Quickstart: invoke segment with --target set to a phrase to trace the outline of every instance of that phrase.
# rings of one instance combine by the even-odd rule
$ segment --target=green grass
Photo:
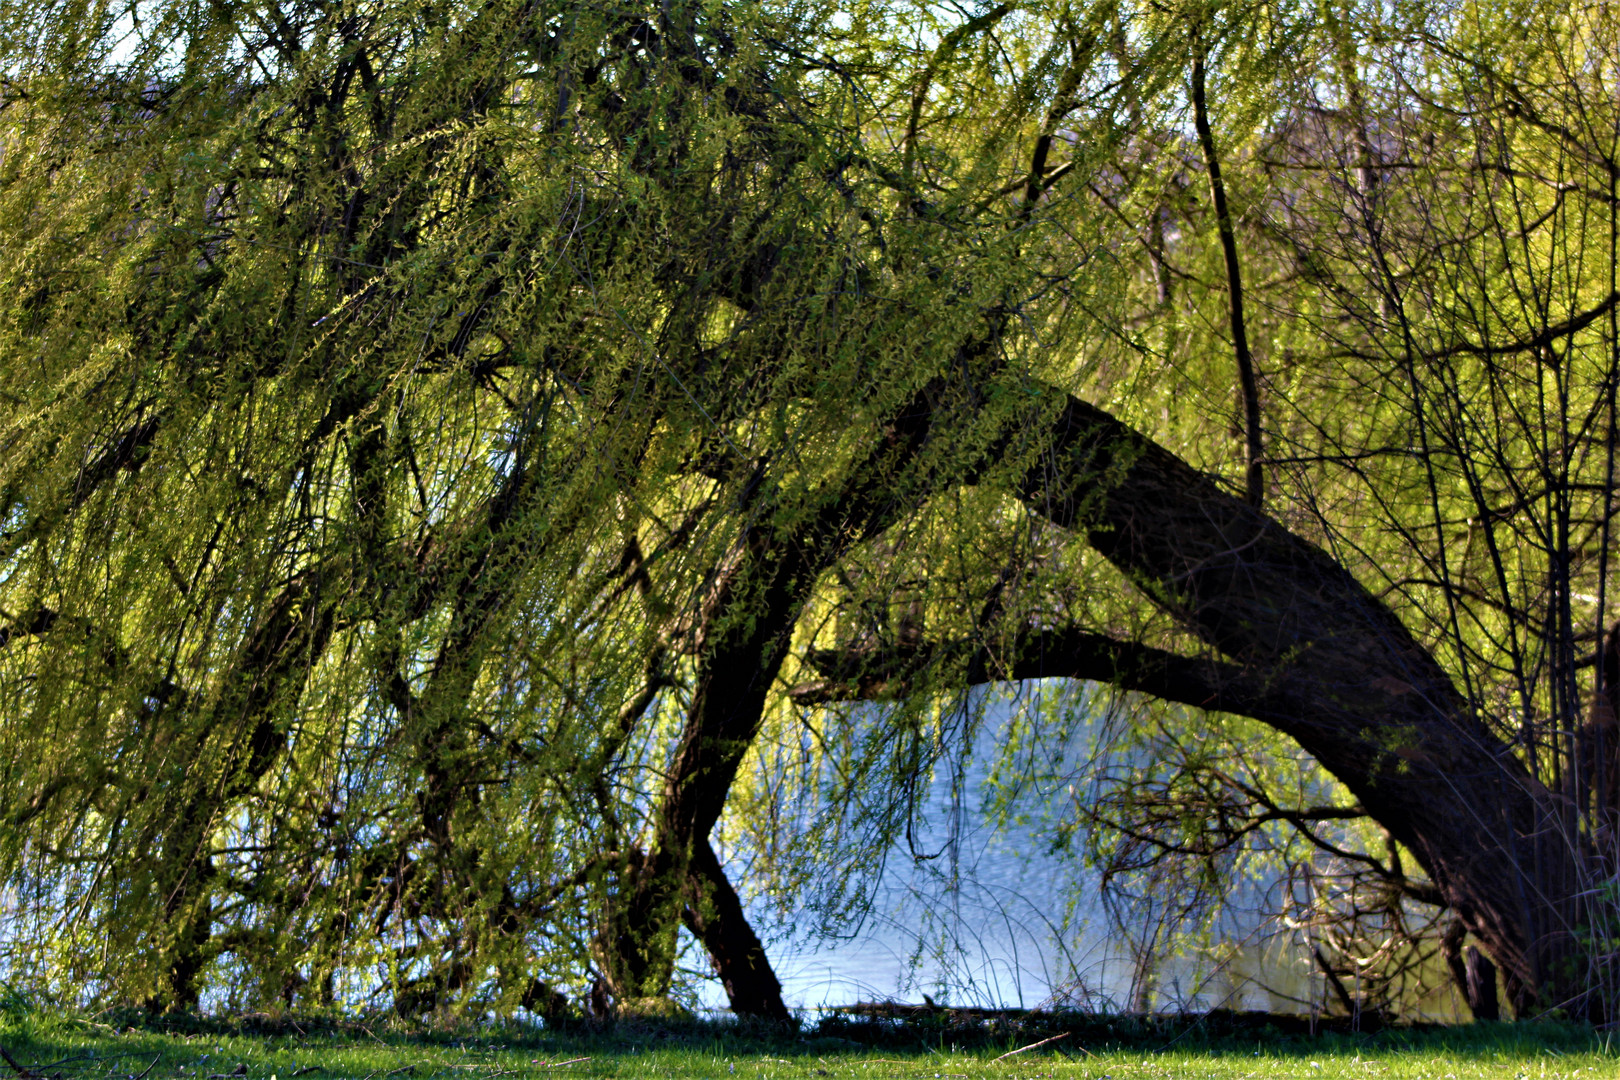
[[[0,1062],[0,1080],[22,1080],[33,1075],[71,1080],[285,1080],[484,1080],[549,1077],[735,1077],[741,1080],[805,1078],[1014,1078],[1261,1080],[1281,1077],[1410,1080],[1549,1080],[1553,1078],[1620,1077],[1620,1045],[1606,1051],[1604,1037],[1585,1028],[1557,1025],[1478,1025],[1453,1029],[1389,1030],[1377,1034],[1207,1038],[1195,1026],[1168,1041],[1156,1036],[1109,1043],[1070,1037],[1006,1058],[1017,1042],[991,1040],[977,1046],[920,1045],[916,1037],[891,1031],[885,1045],[869,1045],[826,1035],[770,1035],[723,1025],[695,1023],[663,1027],[623,1024],[609,1031],[550,1034],[519,1029],[469,1029],[458,1032],[409,1032],[361,1023],[307,1025],[284,1020],[275,1035],[241,1035],[241,1025],[193,1023],[188,1033],[115,1028],[83,1019],[34,1017],[14,1020],[0,1032],[0,1044],[21,1069]]]

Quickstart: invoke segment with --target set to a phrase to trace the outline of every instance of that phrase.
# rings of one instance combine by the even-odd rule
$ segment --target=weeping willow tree
[[[0,225],[6,236],[0,426],[0,725],[9,965],[92,997],[184,1009],[214,990],[236,1003],[387,1000],[408,1012],[477,1002],[544,1012],[654,1007],[675,984],[682,927],[704,948],[738,1012],[785,1018],[779,983],[710,839],[717,831],[823,863],[891,837],[944,741],[928,703],[973,683],[1037,677],[1100,679],[1151,698],[1260,720],[1335,777],[1333,820],[1371,819],[1390,839],[1368,871],[1399,898],[1446,909],[1500,964],[1516,1008],[1612,1012],[1614,664],[1600,660],[1615,439],[1615,60],[1606,13],[1527,8],[1508,26],[1475,9],[1417,14],[1272,6],[999,5],[964,16],[904,6],[344,3],[16,5],[0,33]],[[1219,798],[1310,834],[1310,808],[1230,776]],[[1151,785],[1110,805],[1171,853]],[[838,703],[868,696],[894,701],[875,728]],[[1208,837],[1232,816],[1170,814]]]
[[[1019,297],[1018,232],[993,219],[948,227],[876,220],[864,205],[893,199],[888,163],[865,159],[858,96],[792,48],[828,11],[689,12],[672,21],[573,9],[50,10],[12,29],[5,187],[19,289],[7,429],[7,738],[14,738],[7,859],[35,919],[72,897],[73,915],[14,940],[71,979],[156,1006],[184,1006],[228,974],[249,998],[327,1000],[386,987],[403,1008],[499,988],[511,1003],[546,1006],[588,957],[604,995],[627,1001],[667,992],[682,915],[741,981],[773,978],[705,841],[785,652],[787,630],[821,573],[964,467],[981,403],[944,388],[942,356],[985,374],[1003,363],[994,342]],[[931,440],[937,413],[956,435]],[[935,303],[947,269],[953,302]]]

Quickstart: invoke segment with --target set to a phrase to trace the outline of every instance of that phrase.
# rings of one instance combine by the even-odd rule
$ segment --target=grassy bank
[[[384,1024],[281,1021],[275,1024],[189,1022],[166,1029],[122,1027],[82,1019],[35,1017],[12,1022],[0,1035],[0,1044],[12,1060],[0,1067],[13,1080],[271,1080],[471,1080],[544,1077],[736,1077],[745,1079],[813,1077],[1024,1078],[1266,1080],[1273,1077],[1537,1080],[1620,1075],[1620,1044],[1608,1050],[1603,1036],[1582,1028],[1550,1024],[1486,1025],[1447,1029],[1389,1030],[1372,1034],[1216,1033],[1188,1024],[1166,1037],[1166,1029],[1120,1033],[1111,1041],[1081,1030],[1019,1053],[1016,1040],[986,1039],[970,1046],[939,1039],[936,1045],[894,1029],[872,1042],[814,1032],[794,1036],[756,1032],[724,1024],[619,1025],[612,1029],[550,1034],[523,1029],[401,1030]]]

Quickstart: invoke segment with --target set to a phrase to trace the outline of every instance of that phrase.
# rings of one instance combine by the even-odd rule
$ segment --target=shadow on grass
[[[1607,1050],[1606,1037],[1588,1026],[1557,1023],[1389,1026],[1376,1031],[1351,1031],[1348,1025],[1271,1014],[1218,1012],[1197,1016],[1108,1016],[1073,1012],[989,1016],[942,1009],[903,1016],[827,1014],[792,1029],[727,1020],[627,1020],[604,1025],[579,1021],[550,1028],[535,1025],[404,1022],[395,1017],[248,1014],[240,1016],[154,1015],[132,1010],[84,1016],[40,1012],[10,1019],[0,1028],[0,1043],[16,1064],[0,1061],[0,1080],[71,1080],[99,1076],[128,1080],[195,1080],[348,1076],[385,1080],[444,1066],[450,1061],[481,1062],[497,1076],[514,1066],[616,1061],[627,1066],[657,1057],[713,1062],[757,1058],[814,1069],[817,1061],[877,1056],[922,1062],[937,1054],[968,1055],[983,1061],[1044,1041],[1042,1055],[1072,1059],[1109,1055],[1299,1058],[1438,1054],[1453,1059],[1526,1058],[1542,1054],[1594,1054]]]
[[[1305,1056],[1359,1051],[1437,1053],[1466,1057],[1531,1054],[1541,1051],[1583,1053],[1608,1048],[1606,1036],[1583,1024],[1542,1021],[1533,1023],[1415,1024],[1358,1024],[1344,1017],[1314,1019],[1304,1015],[1218,1010],[1202,1014],[1113,1015],[1073,1012],[1006,1014],[940,1009],[926,1015],[909,1009],[906,1016],[885,1015],[879,1008],[855,1016],[843,1011],[823,1017],[812,1029],[817,1036],[845,1038],[873,1048],[946,1047],[973,1049],[1028,1045],[1048,1038],[1095,1053],[1112,1052],[1153,1053],[1163,1052],[1252,1053],[1259,1047],[1272,1056]]]

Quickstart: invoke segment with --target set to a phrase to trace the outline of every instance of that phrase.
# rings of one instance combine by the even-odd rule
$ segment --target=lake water
[[[869,918],[850,939],[828,942],[789,939],[774,960],[790,1005],[804,1008],[892,998],[919,1001],[923,993],[959,1005],[1034,1007],[1047,1001],[1066,983],[1073,962],[1074,935],[1062,933],[1066,908],[1076,891],[1074,861],[1045,854],[1045,842],[1022,828],[999,834],[963,810],[954,837],[939,827],[921,833],[916,846],[934,852],[952,843],[955,865],[915,864],[906,852],[895,852],[886,864]],[[1099,939],[1083,946],[1082,966],[1090,966],[1099,985],[1107,984],[1107,952]],[[937,821],[948,811],[949,785],[942,781],[933,793]],[[1088,923],[1102,924],[1101,912],[1082,909],[1078,916]],[[948,873],[955,878],[954,887],[943,880]]]
[[[985,720],[957,798],[947,775],[937,775],[927,795],[927,829],[913,841],[916,849],[950,856],[916,863],[907,850],[894,850],[885,864],[869,917],[846,937],[826,941],[792,928],[815,923],[810,913],[784,920],[757,903],[751,911],[784,989],[787,1005],[813,1016],[819,1008],[875,1000],[922,1001],[925,994],[942,1005],[1028,1008],[1066,1006],[1116,1012],[1143,1006],[1157,1010],[1260,1009],[1276,1012],[1310,1012],[1327,1004],[1327,987],[1300,945],[1253,913],[1270,882],[1248,881],[1224,924],[1220,963],[1211,963],[1210,954],[1161,957],[1149,996],[1132,1002],[1133,968],[1125,941],[1109,933],[1098,875],[1072,854],[1056,854],[1038,825],[996,829],[980,812],[984,787],[1002,728],[1016,702],[1006,697],[986,701]],[[1421,1005],[1420,1014],[1436,1020],[1467,1018],[1450,991]],[[723,1011],[727,1002],[716,980],[701,988],[702,1006]]]
[[[780,918],[756,903],[751,909],[762,938],[777,930],[766,946],[790,1007],[807,1010],[871,1000],[921,1001],[925,993],[941,1004],[1028,1008],[1063,1005],[1122,1011],[1131,1005],[1132,967],[1125,944],[1108,936],[1098,876],[1072,854],[1053,854],[1050,839],[1033,826],[993,827],[980,812],[988,769],[1014,701],[991,699],[957,799],[948,775],[937,775],[927,795],[926,828],[914,841],[915,849],[947,854],[929,861],[915,862],[907,850],[892,851],[877,886],[870,916],[846,937],[830,941],[782,929]],[[1257,947],[1253,956],[1208,979],[1195,964],[1173,960],[1160,969],[1154,1005],[1283,1009],[1295,1007],[1252,984],[1245,970],[1265,961]],[[724,1009],[725,996],[716,981],[701,990],[704,1007]]]

